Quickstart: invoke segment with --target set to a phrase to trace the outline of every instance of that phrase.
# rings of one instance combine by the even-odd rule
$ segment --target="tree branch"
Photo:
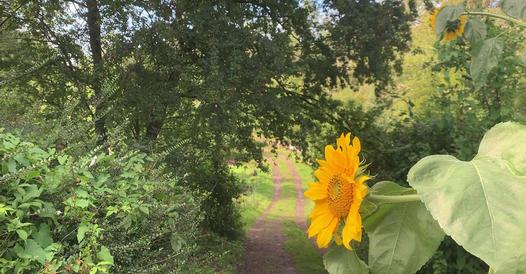
[[[11,12],[9,16],[5,18],[1,23],[0,21],[0,28],[10,19],[14,17],[17,11],[21,8],[26,4],[29,2],[27,0],[23,2],[16,8]]]

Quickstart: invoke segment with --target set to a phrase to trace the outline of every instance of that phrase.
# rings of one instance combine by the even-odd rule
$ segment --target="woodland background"
[[[233,172],[233,167],[251,162],[266,170],[262,148],[293,145],[300,153],[301,160],[311,165],[322,156],[322,148],[342,132],[351,132],[362,139],[363,155],[375,180],[391,180],[404,185],[408,169],[425,155],[447,153],[466,161],[474,156],[483,133],[498,122],[513,120],[526,123],[526,101],[523,60],[515,55],[524,43],[524,37],[506,25],[487,20],[488,34],[498,34],[506,43],[500,58],[483,81],[474,82],[469,73],[470,49],[462,39],[443,45],[428,24],[429,11],[438,3],[427,1],[326,0],[322,1],[268,0],[199,1],[9,0],[0,2],[0,199],[0,269],[24,272],[65,270],[70,271],[150,272],[161,271],[187,272],[232,271],[242,253],[243,225],[239,200],[250,192],[244,179]],[[419,273],[481,273],[487,267],[447,237],[433,258]],[[472,5],[495,5],[499,1],[465,1]]]

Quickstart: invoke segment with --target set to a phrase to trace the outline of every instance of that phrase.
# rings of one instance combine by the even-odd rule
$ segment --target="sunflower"
[[[452,21],[448,21],[445,28],[443,37],[443,41],[448,42],[454,40],[463,35],[467,21],[467,17],[465,16],[460,16],[460,18],[456,20]],[[434,30],[436,29],[436,19],[438,15],[442,9],[441,8],[439,9],[435,9],[431,15],[430,14],[429,23],[430,27]]]
[[[467,21],[467,17],[462,15],[459,19],[453,22],[447,26],[444,34],[444,41],[448,42],[449,41],[454,40],[463,35]]]
[[[334,237],[335,242],[339,245],[343,243],[346,248],[351,249],[350,240],[361,241],[362,233],[362,221],[359,212],[360,206],[367,192],[367,187],[364,182],[369,179],[366,175],[361,175],[363,169],[360,165],[359,153],[361,148],[360,142],[358,138],[354,137],[351,144],[351,136],[342,134],[337,140],[337,146],[336,150],[332,145],[325,146],[325,160],[318,160],[320,167],[313,173],[319,182],[311,183],[304,195],[315,202],[315,206],[310,215],[311,222],[308,232],[309,239],[317,235],[317,245],[321,248],[326,248]],[[339,223],[344,223],[341,235],[338,234]]]
[[[435,26],[436,18],[438,14],[441,10],[441,9],[436,8],[438,9],[434,9],[432,13],[430,14],[429,21],[429,25],[433,30],[433,31],[435,30]]]

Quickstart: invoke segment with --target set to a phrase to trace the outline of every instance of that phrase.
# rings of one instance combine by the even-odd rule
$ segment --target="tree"
[[[170,171],[192,180],[187,182],[206,196],[203,206],[208,207],[205,224],[224,234],[235,233],[235,225],[229,228],[228,222],[235,224],[233,200],[241,192],[227,168],[227,159],[262,159],[261,145],[254,136],[262,136],[307,147],[306,132],[317,132],[323,123],[329,122],[342,128],[349,128],[347,111],[326,93],[326,89],[339,83],[350,83],[350,73],[358,80],[378,83],[379,90],[388,85],[393,70],[399,70],[400,53],[406,51],[409,38],[408,25],[413,18],[401,1],[325,1],[324,8],[332,15],[322,22],[314,15],[321,10],[314,5],[293,0],[279,1],[240,0],[236,1],[115,1],[96,0],[56,2],[43,0],[28,2],[20,0],[4,5],[11,15],[8,28],[31,49],[40,47],[59,56],[52,68],[62,72],[40,71],[38,77],[61,77],[50,89],[58,92],[44,95],[45,100],[61,99],[56,108],[47,110],[49,119],[60,117],[66,100],[74,98],[81,103],[66,116],[92,123],[93,137],[98,136],[98,144],[107,146],[117,141],[107,135],[111,129],[129,125],[117,139],[129,146],[138,146],[149,153],[161,153],[176,146],[180,148],[166,159]],[[30,78],[38,84],[43,82],[34,74],[1,88],[27,83]],[[381,20],[371,19],[376,12],[382,14]],[[39,102],[40,95],[31,99]]]

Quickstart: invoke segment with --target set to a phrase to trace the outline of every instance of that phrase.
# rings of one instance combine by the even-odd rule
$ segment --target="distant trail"
[[[293,179],[295,183],[296,192],[297,196],[296,201],[296,209],[295,220],[298,225],[306,232],[308,227],[307,222],[307,216],[305,216],[305,201],[303,185],[302,180],[298,172],[294,163],[288,158],[286,158],[287,164],[290,171]],[[318,249],[317,247],[315,238],[311,238],[310,241],[311,243],[320,254],[325,254],[325,249]]]
[[[291,256],[285,251],[283,246],[286,239],[282,229],[282,219],[269,219],[268,216],[280,199],[281,193],[281,176],[276,161],[270,161],[274,164],[272,169],[274,185],[274,193],[272,201],[247,234],[245,258],[238,269],[238,273],[247,274],[272,273],[293,274],[297,273],[294,266]]]
[[[296,204],[295,221],[299,225],[304,231],[307,227],[304,204],[305,206],[304,196],[304,192],[301,178],[293,162],[287,157],[286,160],[288,168],[289,169],[295,184],[296,192]]]

